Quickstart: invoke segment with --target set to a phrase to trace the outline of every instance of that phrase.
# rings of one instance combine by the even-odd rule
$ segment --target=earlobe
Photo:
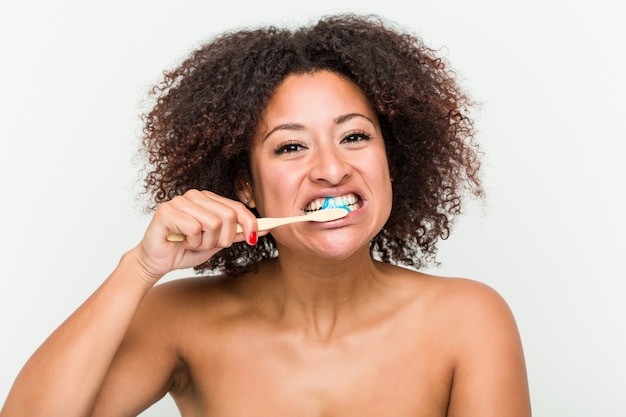
[[[250,183],[247,181],[243,181],[239,183],[238,188],[237,194],[240,201],[249,208],[255,208],[256,205],[252,196],[252,189]]]

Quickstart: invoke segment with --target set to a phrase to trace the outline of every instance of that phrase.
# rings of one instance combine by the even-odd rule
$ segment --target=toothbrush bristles
[[[331,197],[326,197],[326,198],[323,203],[321,208],[322,210],[326,209],[335,208],[340,208],[344,209],[349,212],[351,211],[350,208],[346,205],[336,205],[335,200]]]

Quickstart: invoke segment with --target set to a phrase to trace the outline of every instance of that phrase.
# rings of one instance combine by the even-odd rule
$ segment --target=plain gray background
[[[484,151],[487,201],[471,204],[449,240],[441,244],[440,266],[428,272],[473,278],[491,285],[505,297],[516,316],[525,348],[535,416],[626,416],[625,400],[626,348],[625,219],[626,92],[624,43],[626,36],[618,1],[546,0],[511,2],[492,0],[467,1],[399,0],[318,0],[314,2],[235,0],[220,2],[180,0],[164,1],[0,0],[0,234],[2,272],[0,282],[0,402],[4,400],[18,371],[38,345],[105,279],[123,253],[138,242],[148,221],[137,195],[141,185],[139,167],[133,160],[141,131],[140,116],[148,88],[201,42],[227,29],[265,24],[293,25],[311,21],[325,14],[348,11],[380,14],[415,32],[446,57],[471,95],[482,103],[474,113]],[[177,415],[172,400],[168,397],[143,414],[147,416]]]

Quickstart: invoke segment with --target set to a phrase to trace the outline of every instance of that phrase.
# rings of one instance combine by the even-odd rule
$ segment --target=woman
[[[467,111],[470,103],[440,59],[417,39],[373,18],[340,15],[294,31],[272,28],[226,33],[196,51],[155,89],[156,105],[146,117],[144,145],[151,168],[145,185],[156,201],[156,212],[141,242],[122,257],[118,266],[97,291],[39,348],[18,376],[1,416],[134,416],[169,392],[184,416],[529,416],[530,410],[523,354],[513,317],[501,297],[486,286],[470,280],[434,277],[416,271],[435,257],[437,239],[447,237],[466,190],[481,196],[478,153]],[[304,222],[259,232],[256,217],[288,217],[315,211],[328,199],[351,210],[344,218],[324,223]],[[169,271],[194,266],[215,274],[154,285]],[[172,232],[185,235],[183,242],[168,241]]]

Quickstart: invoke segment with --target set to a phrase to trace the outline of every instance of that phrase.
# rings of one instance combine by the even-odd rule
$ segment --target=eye
[[[370,135],[364,132],[358,131],[348,133],[342,140],[342,143],[357,143],[362,141],[366,141],[371,139]]]
[[[300,143],[293,141],[290,141],[279,144],[274,150],[274,154],[281,154],[296,153],[306,149],[306,147]]]

